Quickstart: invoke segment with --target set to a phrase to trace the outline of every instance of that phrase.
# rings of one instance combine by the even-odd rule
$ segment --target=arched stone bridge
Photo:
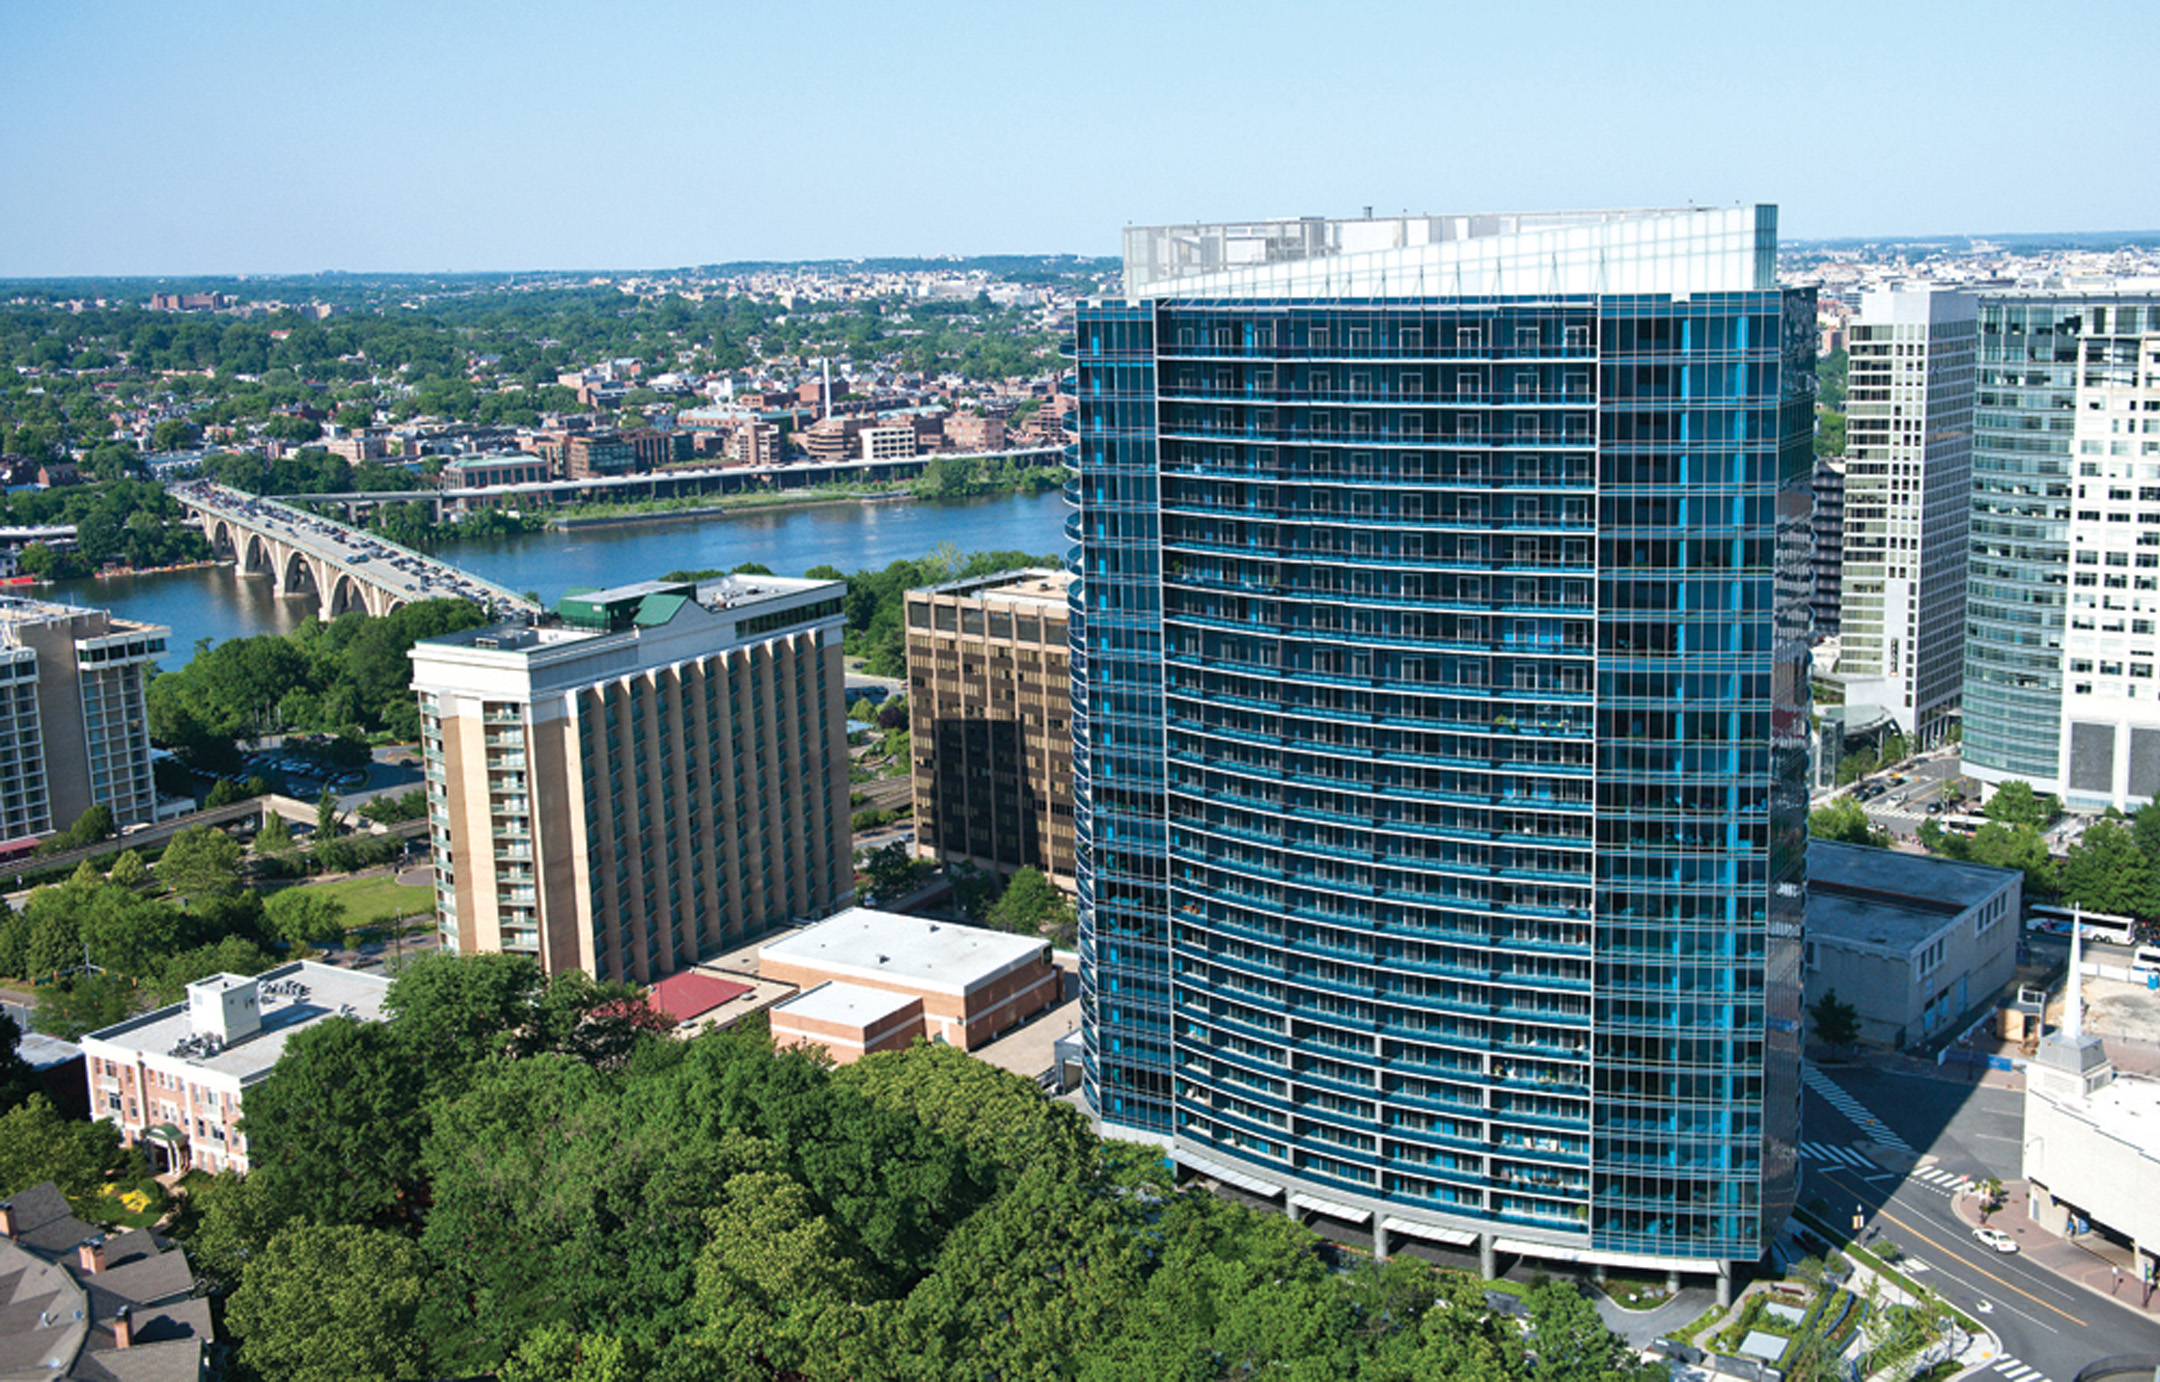
[[[203,481],[173,486],[170,494],[204,531],[218,559],[232,561],[240,574],[269,576],[278,594],[316,594],[324,621],[354,610],[381,616],[411,601],[434,598],[465,598],[502,614],[539,612],[539,607],[516,593],[371,534],[285,505]]]

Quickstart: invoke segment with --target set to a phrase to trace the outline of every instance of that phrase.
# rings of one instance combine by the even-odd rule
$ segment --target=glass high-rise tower
[[[1978,307],[1978,378],[1973,440],[1963,755],[1965,770],[1990,783],[2020,778],[2085,810],[2133,809],[2160,796],[2160,448],[2160,296],[2148,282],[2025,288],[1984,293]]]
[[[1075,331],[1073,696],[1088,1097],[1109,1134],[1154,1138],[1182,1165],[1304,1213],[1465,1248],[1718,1275],[1761,1254],[1793,1204],[1799,1093],[1799,940],[1804,907],[1813,300],[1774,286],[1775,208],[1199,224],[1127,230],[1125,294],[1081,309]]]

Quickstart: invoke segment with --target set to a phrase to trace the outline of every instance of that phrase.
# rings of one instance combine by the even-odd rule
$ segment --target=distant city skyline
[[[1276,216],[1777,201],[1784,240],[2160,228],[2160,189],[2123,164],[2119,144],[2076,131],[2139,127],[2139,85],[2106,79],[2077,85],[2076,117],[1989,113],[2104,56],[2156,50],[2160,10],[2111,13],[2103,33],[2041,23],[2001,0],[1875,4],[1833,0],[1799,12],[1735,9],[1698,0],[1629,7],[1348,4],[1320,13],[1270,1],[1228,9],[1111,4],[1026,9],[967,2],[920,10],[832,0],[761,10],[659,3],[594,10],[545,0],[514,12],[456,6],[242,3],[206,12],[120,0],[103,6],[11,6],[0,17],[0,42],[17,60],[0,112],[16,135],[0,153],[11,214],[0,227],[0,277],[665,268],[721,262],[1015,252],[1115,255],[1118,224]]]

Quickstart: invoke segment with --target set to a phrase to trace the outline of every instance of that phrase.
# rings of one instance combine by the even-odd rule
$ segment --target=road
[[[1939,750],[1899,766],[1899,772],[1908,778],[1907,783],[1889,788],[1883,795],[1861,804],[1873,825],[1898,836],[1916,835],[1920,823],[1929,818],[1925,806],[1939,798],[1943,783],[1961,775],[1962,765],[1954,751]],[[1870,777],[1867,782],[1887,783],[1890,773],[1880,773]]]
[[[1954,1180],[2016,1179],[2020,1168],[2023,1094],[2015,1090],[1878,1069],[1836,1068],[1823,1071],[1846,1096],[1919,1154],[1920,1162],[1910,1175],[1869,1167],[1859,1147],[1886,1142],[1810,1086],[1803,1108],[1805,1145],[1846,1154],[1804,1158],[1803,1204],[1818,1197],[1828,1202],[1832,1221],[1845,1228],[1856,1210],[1864,1214],[1869,1241],[1888,1238],[1904,1250],[1916,1278],[1997,1332],[2014,1364],[1999,1369],[2006,1382],[2070,1382],[2081,1368],[2099,1358],[2124,1354],[2160,1354],[2160,1314],[2141,1315],[2067,1282],[2019,1254],[1999,1254],[1973,1240],[1969,1226],[1953,1211]]]

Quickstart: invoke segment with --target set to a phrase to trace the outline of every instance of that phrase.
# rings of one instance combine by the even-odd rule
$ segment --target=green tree
[[[431,1201],[421,1242],[438,1265],[443,1286],[426,1317],[447,1366],[467,1371],[495,1368],[529,1331],[552,1320],[651,1340],[685,1328],[697,1256],[708,1235],[704,1211],[717,1206],[731,1177],[773,1163],[773,1148],[733,1133],[711,1138],[658,1088],[631,1098],[620,1083],[569,1056],[544,1052],[529,1059],[489,1062],[475,1070],[463,1090],[435,1104],[423,1162]]]
[[[956,1139],[982,1157],[1016,1175],[1032,1167],[1049,1167],[1067,1179],[1085,1180],[1092,1172],[1099,1147],[1084,1119],[1071,1105],[1044,1099],[1033,1081],[992,1066],[945,1043],[918,1042],[905,1051],[875,1053],[833,1072],[834,1083],[857,1090],[882,1107],[905,1112],[931,1128]]]
[[[273,809],[265,808],[263,823],[254,839],[253,848],[257,855],[267,857],[282,857],[291,853],[295,845],[289,826],[284,817]]]
[[[41,846],[39,852],[44,854],[65,852],[101,842],[114,836],[117,832],[110,806],[98,804],[87,809],[68,830],[52,837]]]
[[[517,1351],[496,1373],[497,1382],[638,1382],[655,1375],[655,1364],[648,1351],[636,1342],[605,1333],[581,1333],[567,1324],[555,1323],[541,1326],[524,1337]]]
[[[150,1006],[160,1006],[184,1001],[186,985],[217,974],[233,974],[245,977],[259,974],[277,964],[277,957],[262,949],[254,940],[242,935],[228,934],[216,942],[180,952],[167,959],[157,975],[145,983]]]
[[[1028,865],[1015,872],[994,904],[989,907],[985,917],[986,924],[998,929],[1024,935],[1041,936],[1058,945],[1070,945],[1076,937],[1077,919],[1072,903],[1039,869]]]
[[[1527,1375],[1538,1382],[1604,1382],[1644,1375],[1627,1344],[1605,1326],[1593,1304],[1572,1281],[1549,1280],[1531,1290],[1525,1299],[1531,1324],[1529,1346],[1536,1358]]]
[[[191,899],[225,896],[237,892],[241,886],[242,846],[222,830],[209,826],[199,826],[181,831],[172,838],[157,865],[157,875],[167,888]]]
[[[1992,819],[1979,829],[1966,844],[1964,857],[1973,862],[1999,867],[2020,869],[2024,872],[2026,896],[2055,896],[2058,888],[2057,870],[2039,830],[2029,825],[2008,826]]]
[[[134,1010],[136,994],[133,985],[119,975],[87,973],[74,975],[37,989],[36,1022],[38,1030],[68,1041],[78,1041],[85,1035],[124,1020]]]
[[[274,1200],[269,1181],[226,1171],[191,1187],[187,1196],[189,1229],[186,1236],[191,1265],[218,1295],[228,1296],[239,1286],[250,1263],[263,1257],[272,1238],[293,1219],[293,1211]]]
[[[108,1120],[79,1121],[61,1115],[42,1094],[34,1093],[0,1116],[0,1196],[15,1194],[50,1179],[80,1209],[88,1208],[110,1171],[127,1164],[130,1154],[120,1146],[118,1125]]]
[[[2160,915],[2160,905],[2156,905],[2153,870],[2132,829],[2114,821],[2096,821],[2068,851],[2061,865],[2062,899],[2093,911],[2144,918]]]
[[[771,1170],[737,1173],[726,1182],[722,1203],[707,1214],[708,1240],[696,1263],[695,1317],[702,1321],[692,1343],[726,1362],[724,1375],[757,1378],[804,1373],[815,1361],[819,1342],[835,1330],[833,1317],[855,1313],[859,1301],[876,1294],[875,1275],[851,1256],[845,1235],[820,1213],[808,1191],[792,1178]]]
[[[300,886],[285,888],[270,896],[264,905],[269,925],[279,934],[296,945],[311,946],[326,944],[343,939],[346,931],[347,909],[343,903],[323,889]]]
[[[0,1112],[11,1110],[25,1102],[39,1087],[34,1069],[19,1056],[18,1048],[22,1030],[12,1017],[0,1012]]]
[[[40,579],[52,579],[59,573],[63,565],[62,557],[49,545],[40,541],[33,541],[25,546],[19,555],[19,564],[22,571]]]
[[[1140,1294],[1146,1275],[1146,1254],[1132,1202],[1099,1194],[1046,1166],[1029,1170],[1002,1198],[970,1217],[948,1237],[929,1276],[909,1293],[904,1306],[907,1346],[931,1376],[1048,1377],[1066,1374],[1069,1359],[1114,1333]]]
[[[865,868],[872,900],[879,903],[890,903],[912,892],[920,875],[919,863],[910,857],[907,846],[898,840],[869,853],[865,861]]]
[[[2028,781],[2010,780],[2000,784],[1983,809],[1988,818],[2012,826],[2025,826],[2043,831],[2061,811],[2061,801],[2053,795],[2036,793]]]
[[[1861,1029],[1858,1011],[1854,1005],[1839,999],[1832,987],[1809,1010],[1814,1020],[1816,1039],[1823,1045],[1834,1048],[1844,1048],[1854,1045],[1859,1039]]]
[[[428,1124],[422,1108],[428,1082],[391,1025],[334,1016],[293,1033],[268,1080],[250,1090],[242,1130],[251,1147],[252,1175],[263,1178],[278,1202],[321,1224],[366,1224],[402,1219],[420,1182],[420,1145]]]
[[[248,1268],[226,1314],[243,1360],[254,1373],[283,1382],[415,1382],[433,1376],[427,1343],[414,1326],[429,1289],[429,1266],[417,1247],[398,1235],[353,1225],[294,1224],[278,1233]]]
[[[150,873],[139,852],[133,849],[123,850],[114,860],[109,876],[111,882],[118,886],[133,889],[144,887],[150,882]]]
[[[1839,797],[1811,812],[1809,816],[1809,834],[1813,838],[1853,844],[1887,847],[1889,843],[1888,833],[1873,826],[1862,805],[1849,797]]]
[[[1836,771],[1836,781],[1839,786],[1849,785],[1874,772],[1879,765],[1879,759],[1875,749],[1864,748],[1844,755],[1839,759]]]
[[[1816,414],[1816,427],[1814,437],[1814,451],[1817,457],[1829,458],[1842,456],[1846,450],[1847,438],[1847,420],[1845,414],[1818,406]]]

